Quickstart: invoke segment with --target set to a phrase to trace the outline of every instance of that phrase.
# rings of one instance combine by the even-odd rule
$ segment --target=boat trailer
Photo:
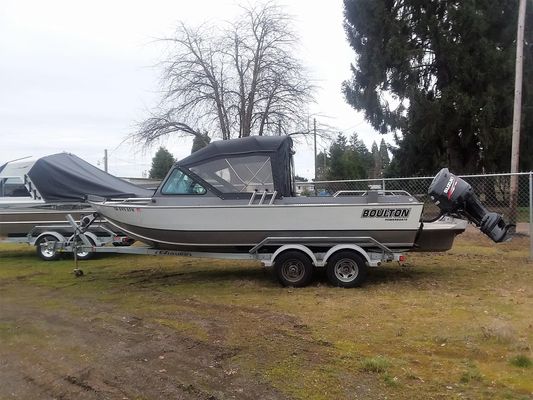
[[[57,240],[39,243],[41,253],[50,254],[73,253],[76,266],[74,272],[76,276],[82,276],[83,272],[78,266],[79,254],[98,254],[105,253],[139,255],[172,256],[219,259],[244,260],[253,260],[261,262],[263,266],[274,269],[278,279],[284,286],[302,287],[310,282],[315,268],[325,268],[329,279],[335,286],[348,287],[360,286],[366,278],[368,267],[378,267],[386,263],[396,262],[401,264],[406,260],[402,251],[391,249],[371,237],[268,237],[246,252],[219,252],[172,250],[159,249],[144,245],[136,246],[118,246],[112,242],[95,243],[88,233],[93,222],[100,218],[97,213],[85,216],[78,224],[71,215],[67,214],[67,220],[73,232],[73,237],[69,240]]]

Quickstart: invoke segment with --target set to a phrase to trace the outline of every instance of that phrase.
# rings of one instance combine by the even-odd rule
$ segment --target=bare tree
[[[193,28],[181,23],[173,38],[164,39],[170,46],[170,56],[163,62],[164,70],[162,78],[163,96],[160,104],[151,117],[141,123],[134,139],[148,145],[160,138],[172,134],[191,135],[205,139],[205,132],[227,139],[253,135],[288,134],[294,131],[303,131],[307,120],[304,111],[308,103],[313,100],[313,88],[306,76],[302,63],[294,56],[297,38],[290,28],[291,19],[278,5],[267,3],[260,6],[245,8],[237,20],[224,29],[219,29],[205,25]]]

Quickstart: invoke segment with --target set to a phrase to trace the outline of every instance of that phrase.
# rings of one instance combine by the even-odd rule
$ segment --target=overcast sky
[[[160,70],[155,66],[162,56],[161,49],[154,39],[171,36],[179,19],[193,25],[208,21],[214,23],[232,19],[238,12],[236,0],[187,0],[118,1],[1,0],[0,6],[0,163],[25,156],[41,156],[63,151],[71,152],[102,168],[104,148],[109,149],[109,172],[116,175],[139,177],[150,168],[151,158],[157,149],[143,150],[122,142],[135,128],[159,98],[157,93]],[[350,77],[350,63],[356,59],[345,38],[342,26],[342,0],[286,0],[280,2],[294,18],[296,31],[301,38],[300,55],[309,70],[311,78],[318,87],[317,104],[311,107],[310,112],[320,114],[319,121],[335,126],[349,136],[355,130],[368,146],[380,138],[364,121],[362,116],[345,103],[340,90],[342,81]],[[297,174],[313,177],[312,147],[303,143],[297,146],[296,167]],[[164,145],[179,159],[190,153],[190,142],[170,138]]]

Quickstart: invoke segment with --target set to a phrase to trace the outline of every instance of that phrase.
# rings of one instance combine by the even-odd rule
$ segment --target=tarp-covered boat
[[[65,214],[70,213],[76,218],[81,215],[93,212],[89,204],[85,202],[87,195],[94,195],[117,198],[148,197],[152,195],[153,191],[144,189],[107,173],[88,163],[75,155],[67,153],[60,153],[36,159],[26,159],[8,162],[0,167],[0,237],[13,237],[26,235],[36,225],[65,223]]]

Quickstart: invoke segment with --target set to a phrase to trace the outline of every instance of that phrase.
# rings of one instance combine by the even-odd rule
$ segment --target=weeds
[[[514,329],[511,324],[503,320],[499,319],[495,319],[485,326],[481,327],[482,334],[484,339],[489,340],[493,340],[499,343],[504,343],[502,344],[510,343],[516,340],[516,333]]]
[[[533,366],[533,362],[528,356],[524,355],[518,355],[516,356],[511,358],[509,362],[512,365],[519,368],[529,368]]]
[[[469,367],[467,371],[466,371],[461,375],[460,382],[465,384],[473,381],[480,382],[483,380],[483,376],[479,370],[474,366],[470,367]]]
[[[383,375],[383,379],[386,384],[391,387],[395,387],[399,386],[400,383],[398,378],[396,376],[392,376],[387,372],[386,371]]]
[[[366,372],[381,373],[385,373],[390,366],[391,366],[391,362],[385,357],[381,356],[372,357],[363,359],[361,363],[361,369]]]

